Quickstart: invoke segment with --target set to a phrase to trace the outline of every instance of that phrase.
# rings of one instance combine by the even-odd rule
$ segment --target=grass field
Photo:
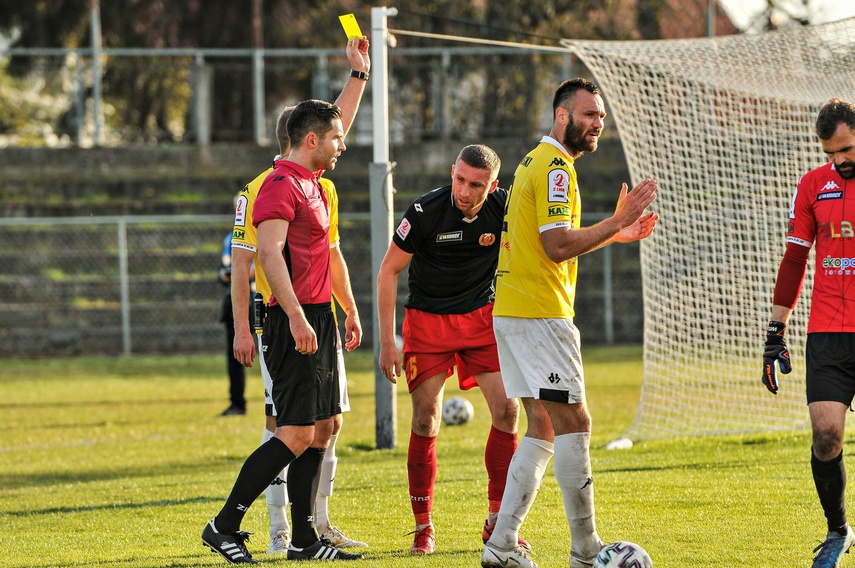
[[[199,536],[205,522],[220,509],[245,458],[260,442],[262,422],[261,378],[254,369],[248,377],[249,416],[221,418],[216,415],[227,406],[227,380],[222,356],[178,356],[29,361],[7,360],[0,367],[0,567],[163,567],[226,566],[225,561],[202,547]],[[808,433],[642,442],[629,451],[606,451],[603,446],[629,426],[635,412],[641,377],[641,348],[585,349],[586,377],[594,427],[592,452],[599,533],[605,540],[630,540],[644,545],[659,568],[810,566],[812,549],[824,535],[825,524],[811,484]],[[347,413],[337,452],[340,459],[335,492],[329,503],[333,522],[370,545],[361,567],[478,567],[481,550],[480,532],[486,512],[486,485],[482,448],[490,425],[485,404],[475,391],[465,395],[475,406],[475,420],[464,426],[443,428],[436,448],[440,459],[434,511],[438,551],[430,557],[410,557],[412,519],[407,496],[406,460],[410,407],[405,387],[398,385],[398,444],[395,450],[374,450],[373,370],[369,352],[347,355],[353,412]],[[532,543],[540,567],[567,567],[569,536],[560,496],[550,468],[521,534]],[[250,509],[242,528],[256,533],[248,549],[265,564],[288,564],[284,558],[266,555],[268,519],[263,497]],[[855,558],[845,556],[842,566],[855,566]],[[844,452],[854,456],[849,438]]]

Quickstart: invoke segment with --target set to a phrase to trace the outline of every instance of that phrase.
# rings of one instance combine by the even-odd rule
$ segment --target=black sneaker
[[[259,564],[254,560],[244,544],[248,541],[251,533],[243,531],[238,531],[230,534],[218,533],[213,520],[206,524],[201,537],[204,545],[225,558],[229,563],[238,563]]]
[[[246,408],[234,405],[232,405],[222,412],[220,416],[229,416],[246,415]]]
[[[358,560],[363,559],[363,555],[346,552],[330,545],[330,542],[324,539],[320,539],[310,546],[302,548],[298,548],[290,543],[287,553],[287,560],[309,560],[313,559],[324,560]]]

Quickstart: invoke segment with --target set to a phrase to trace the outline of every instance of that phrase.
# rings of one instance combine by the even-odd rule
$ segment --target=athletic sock
[[[554,469],[555,477],[561,491],[571,535],[571,550],[583,557],[589,557],[600,551],[601,542],[596,532],[593,482],[589,451],[590,432],[582,432],[559,435],[555,437],[555,454]]]
[[[268,509],[270,520],[270,535],[272,539],[278,531],[284,530],[290,533],[290,526],[287,517],[287,507],[288,501],[286,479],[287,467],[278,474],[265,490],[265,498]],[[264,427],[262,444],[267,442],[274,434]]]
[[[511,549],[517,547],[519,529],[534,502],[547,466],[553,455],[553,443],[525,436],[522,439],[509,465],[506,485],[501,506],[490,541],[494,545],[502,549]]]
[[[220,533],[232,533],[239,530],[241,522],[248,508],[265,489],[282,469],[296,458],[292,451],[278,438],[273,437],[254,451],[245,461],[225,504],[215,519],[215,526]]]
[[[846,485],[846,478],[845,465],[842,458],[843,451],[839,455],[831,460],[825,462],[821,461],[811,452],[811,467],[816,488],[820,502],[827,520],[829,531],[836,531],[842,535],[846,534],[847,517],[845,509],[844,497]]]
[[[335,454],[335,447],[338,435],[336,434],[330,436],[329,444],[326,448],[321,467],[319,485],[315,501],[314,522],[316,528],[328,529],[331,525],[328,514],[328,498],[332,495],[333,491],[337,465],[338,460]]]
[[[505,487],[509,465],[517,446],[518,439],[516,433],[506,433],[491,426],[485,449],[485,463],[488,476],[488,490],[489,512],[492,516],[499,511]]]
[[[309,448],[290,464],[288,472],[288,485],[290,492],[291,503],[292,541],[295,547],[302,548],[313,544],[319,539],[313,524],[314,498],[317,493],[321,464],[324,454],[324,448],[310,448]]]
[[[434,487],[437,473],[437,462],[435,446],[436,437],[422,437],[411,431],[407,462],[409,489],[411,504],[417,527],[422,527],[431,524],[431,517]]]

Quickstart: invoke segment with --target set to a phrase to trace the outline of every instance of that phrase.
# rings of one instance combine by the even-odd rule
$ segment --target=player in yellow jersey
[[[232,302],[244,302],[240,308],[235,308],[235,332],[234,355],[244,366],[251,366],[260,350],[260,331],[257,335],[249,329],[247,308],[250,292],[249,280],[250,268],[254,261],[256,290],[263,296],[264,306],[268,303],[271,291],[263,270],[257,260],[257,230],[252,221],[252,210],[261,185],[273,168],[271,167],[249,183],[238,196],[232,242]],[[339,245],[338,220],[338,196],[333,182],[322,177],[320,181],[326,195],[330,213],[330,264],[333,286],[333,294],[347,316],[345,327],[349,332],[345,347],[350,351],[359,346],[362,332],[358,312],[351,288],[348,270]],[[327,501],[332,492],[336,466],[335,445],[342,422],[339,414],[333,425],[333,432],[324,456],[320,483],[316,497],[314,523],[321,536],[337,547],[365,547],[366,543],[349,538],[328,520]],[[267,553],[287,553],[290,537],[290,527],[286,514],[288,500],[285,469],[266,490],[266,499],[270,516],[270,545]],[[342,110],[342,124],[346,134],[354,120],[365,85],[365,80],[352,75],[336,103]],[[262,356],[259,357],[265,390],[265,408],[266,420],[262,443],[268,441],[276,427],[276,415],[271,395],[272,381]],[[276,127],[281,156],[287,156],[291,147],[286,126],[292,107],[287,107],[278,117]],[[341,393],[342,412],[349,410],[342,349],[337,345]],[[354,47],[365,62],[355,61],[351,53],[351,42],[348,46],[348,56],[354,69],[368,71],[367,39],[363,46]]]
[[[579,189],[576,181],[575,160],[585,152],[595,152],[606,114],[599,88],[583,78],[562,82],[553,97],[553,128],[517,167],[508,197],[499,254],[493,324],[507,397],[520,397],[527,416],[527,430],[511,462],[497,522],[482,555],[482,567],[537,568],[518,543],[518,531],[535,498],[545,470],[554,453],[554,473],[562,494],[571,536],[570,568],[590,567],[602,545],[595,528],[592,476],[589,453],[591,421],[586,404],[578,331],[573,324],[578,256],[614,242],[630,242],[650,236],[659,216],[644,210],[654,201],[657,188],[655,180],[645,179],[629,192],[624,183],[613,216],[590,227],[582,227]]]

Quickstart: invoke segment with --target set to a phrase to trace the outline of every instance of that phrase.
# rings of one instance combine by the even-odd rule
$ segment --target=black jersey
[[[409,265],[409,294],[405,307],[440,314],[459,314],[471,312],[493,301],[495,294],[495,279],[504,209],[508,190],[499,188],[487,195],[487,199],[474,219],[468,219],[454,206],[451,185],[424,194],[410,205],[393,236],[393,242],[404,251],[413,255]]]

